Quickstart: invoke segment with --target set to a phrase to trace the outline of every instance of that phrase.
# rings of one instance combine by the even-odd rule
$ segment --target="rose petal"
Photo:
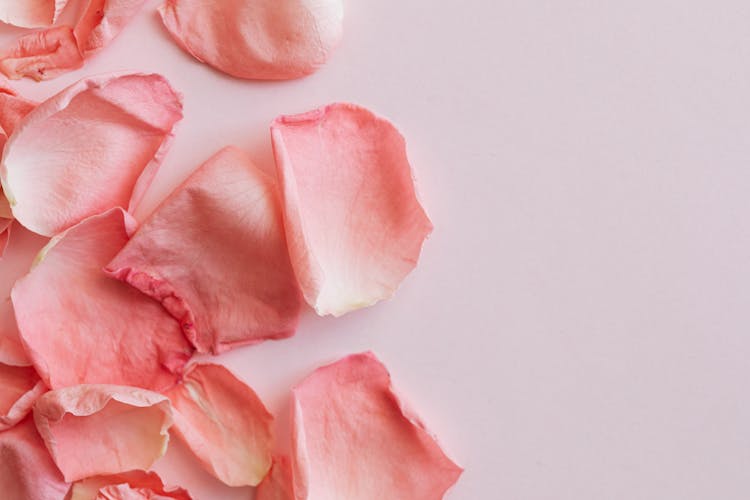
[[[167,397],[153,392],[130,387],[107,385],[81,385],[48,392],[37,401],[34,410],[34,419],[38,430],[55,462],[67,481],[76,481],[90,476],[116,474],[135,469],[148,469],[166,450],[169,438],[167,429],[172,425],[171,406]]]
[[[387,369],[370,353],[351,356],[317,370],[293,390],[294,458],[293,466],[295,491],[297,500],[331,498],[355,498],[359,500],[393,500],[440,499],[448,488],[456,482],[462,470],[447,457],[416,416],[407,410],[394,393]]]
[[[280,80],[302,77],[315,71],[325,63],[342,36],[343,0],[223,0],[219,2],[207,2],[203,0],[168,0],[159,10],[164,24],[178,44],[195,58],[233,76],[249,79]]]
[[[20,121],[34,109],[38,104],[37,102],[23,98],[15,90],[8,86],[6,81],[0,79],[0,136],[2,136],[1,150],[7,137],[11,135]],[[4,212],[0,208],[0,216],[6,216]]]
[[[0,433],[12,427],[22,420],[31,410],[36,399],[47,390],[34,369],[30,367],[16,367],[0,363]]]
[[[192,500],[190,494],[182,488],[166,488],[161,479],[156,473],[137,470],[109,476],[99,476],[82,480],[73,485],[69,500],[96,500],[100,499],[125,500],[134,500],[138,499],[151,500],[162,500],[170,498],[180,500]]]
[[[169,388],[177,381],[179,373],[191,355],[191,350],[178,325],[158,304],[125,284],[107,277],[100,269],[126,244],[128,231],[135,223],[122,209],[113,209],[104,214],[92,217],[53,239],[39,255],[37,264],[28,275],[17,282],[11,294],[22,340],[35,367],[50,388],[57,388],[84,383],[108,383],[137,386],[157,390]]]
[[[293,488],[293,481],[290,461],[288,457],[276,457],[274,461],[270,472],[256,490],[256,495],[255,500],[295,500]]]
[[[159,301],[182,325],[186,335],[200,352],[218,353],[237,346],[292,335],[298,320],[301,298],[288,256],[276,186],[272,179],[256,168],[245,153],[235,148],[225,148],[196,170],[142,225],[125,247],[107,267],[108,272]]]
[[[10,234],[12,224],[13,220],[11,219],[0,218],[0,258],[2,257],[7,246]],[[0,211],[2,208],[2,192],[0,192]]]
[[[117,36],[139,11],[145,0],[89,0],[87,7],[77,23],[75,29],[75,33],[81,53],[87,57],[99,51],[107,45]]]
[[[21,27],[30,28],[50,25],[54,23],[60,13],[68,0],[0,0],[0,22],[9,24]]]
[[[4,498],[11,500],[58,500],[64,498],[69,487],[53,462],[45,446],[34,425],[33,419],[29,417],[11,429],[0,433],[0,489]]]
[[[72,70],[80,68],[83,64],[83,57],[80,51],[72,28],[68,26],[58,26],[44,30],[33,32],[18,38],[14,45],[0,52],[0,71],[9,78],[16,79],[26,77],[39,81],[50,79]]]
[[[263,479],[271,468],[272,426],[273,418],[254,391],[223,366],[210,364],[198,364],[190,367],[184,377],[183,383],[168,392],[174,408],[174,430],[198,458],[207,471],[229,486],[257,486]]]
[[[402,280],[416,265],[423,241],[433,228],[417,198],[403,138],[392,124],[363,108],[348,104],[334,104],[302,115],[279,117],[271,126],[278,175],[282,183],[285,208],[285,223],[293,265],[307,302],[320,314],[340,315],[391,296]]]
[[[163,153],[171,139],[173,126],[181,119],[181,98],[160,75],[133,74],[122,76],[108,76],[87,79],[77,83],[41,104],[23,119],[7,143],[0,173],[4,190],[16,218],[26,227],[40,234],[52,236],[87,217],[117,206],[134,209],[156,172]]]

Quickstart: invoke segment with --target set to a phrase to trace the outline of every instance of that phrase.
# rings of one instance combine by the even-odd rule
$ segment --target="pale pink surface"
[[[73,31],[69,26],[61,25],[44,30],[32,32],[24,35],[17,39],[14,44],[0,51],[0,72],[12,79],[18,79],[26,77],[39,81],[50,79],[79,68],[83,66],[83,56],[80,51]]]
[[[187,500],[193,500],[186,490],[178,487],[165,487],[163,481],[156,473],[135,470],[120,474],[88,478],[73,484],[68,500],[164,500],[168,499]]]
[[[271,127],[278,177],[282,183],[286,228],[293,265],[307,302],[321,315],[340,315],[390,297],[407,274],[416,266],[423,242],[433,227],[417,198],[404,139],[392,124],[361,107],[349,104],[333,104],[308,113],[276,118]]]
[[[39,27],[52,24],[57,18],[63,8],[67,4],[67,0],[0,0],[0,22],[6,23],[21,27]]]
[[[34,421],[53,459],[67,481],[75,481],[92,476],[116,474],[136,469],[148,469],[166,450],[169,439],[168,430],[172,423],[171,405],[165,396],[138,388],[110,385],[81,385],[50,391],[39,398],[34,408]]]
[[[212,364],[194,364],[187,370],[182,383],[167,393],[174,407],[174,431],[193,452],[206,470],[229,486],[256,486],[262,481],[271,467],[273,439],[272,428],[273,417],[253,390],[224,367]]]
[[[47,390],[44,384],[32,367],[17,367],[0,363],[0,433],[12,427],[22,420],[31,410],[36,399]]]
[[[277,188],[273,179],[257,168],[244,151],[230,147],[222,150],[197,169],[139,228],[124,248],[107,267],[107,272],[157,300],[180,322],[185,334],[200,352],[218,353],[239,346],[292,335],[298,322],[301,298],[288,255]]]
[[[107,46],[125,27],[141,8],[145,0],[89,0],[87,5],[76,25],[74,30],[79,48],[84,58],[91,56]]]
[[[343,0],[225,0],[214,2],[199,0],[167,0],[160,10],[163,22],[173,38],[184,50],[200,61],[228,74],[244,79],[281,80],[297,78],[313,73],[325,63],[342,36]]]
[[[274,457],[272,469],[256,490],[255,500],[295,500],[291,465],[289,458],[285,456]]]
[[[86,383],[102,383],[137,386],[157,390],[169,389],[179,378],[179,374],[192,353],[192,349],[182,334],[178,323],[155,302],[127,285],[106,276],[101,268],[127,243],[128,233],[134,225],[132,218],[120,209],[113,209],[104,214],[90,218],[53,239],[41,252],[31,272],[15,284],[11,296],[22,341],[36,369],[51,389]]]

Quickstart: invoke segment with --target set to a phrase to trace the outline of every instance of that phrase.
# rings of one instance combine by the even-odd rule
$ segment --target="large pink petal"
[[[16,367],[0,363],[0,433],[12,427],[22,420],[31,410],[36,399],[47,390],[34,369],[30,367]]]
[[[181,98],[160,75],[133,74],[122,76],[108,76],[84,79],[41,104],[24,118],[6,144],[2,167],[0,173],[4,190],[16,218],[26,227],[40,234],[51,236],[90,216],[113,207],[133,208],[139,201],[156,172],[164,150],[170,141],[174,124],[182,118]]]
[[[167,429],[172,425],[171,407],[168,398],[157,393],[130,387],[107,385],[81,385],[48,392],[37,401],[34,410],[35,423],[52,457],[67,481],[75,481],[92,476],[116,474],[136,469],[148,469],[166,450],[169,438]]]
[[[174,407],[174,430],[198,458],[205,469],[228,486],[256,486],[262,481],[271,467],[272,425],[273,418],[254,391],[223,366],[211,364],[192,365],[185,375],[183,382],[168,393]]]
[[[11,429],[0,433],[0,491],[3,498],[11,500],[60,500],[64,498],[69,488],[62,475],[53,462],[34,424],[33,419],[29,417]]]
[[[137,386],[157,390],[167,389],[177,381],[180,371],[191,355],[191,348],[182,334],[178,323],[157,303],[125,284],[106,276],[101,269],[126,244],[128,231],[135,223],[122,209],[113,209],[105,214],[92,217],[53,239],[42,251],[35,266],[29,274],[16,283],[11,295],[22,340],[31,359],[44,381],[53,389],[83,383],[108,383]]]
[[[295,493],[298,500],[332,498],[355,498],[359,500],[438,500],[457,480],[462,470],[447,457],[416,416],[406,409],[393,391],[389,374],[384,366],[370,353],[351,356],[319,369],[293,390],[294,454],[293,462]]]
[[[106,46],[116,37],[139,11],[145,0],[89,0],[87,7],[78,21],[75,28],[75,33],[81,53],[87,58]]]
[[[315,71],[325,63],[334,47],[339,43],[342,35],[343,0],[226,0],[210,2],[203,0],[167,0],[160,10],[164,24],[178,44],[195,58],[233,76],[249,79],[280,80],[302,77]]]
[[[56,27],[30,33],[22,36],[10,47],[0,52],[0,71],[9,78],[16,79],[27,77],[38,81],[50,79],[72,70],[80,68],[83,64],[83,56],[79,50],[73,29],[68,26],[61,25]]]
[[[257,487],[255,500],[295,500],[293,488],[293,482],[291,464],[288,457],[275,457],[270,473],[266,476],[261,484]]]
[[[45,26],[53,24],[64,7],[68,0],[0,0],[0,22],[28,28]]]
[[[292,335],[296,327],[301,299],[288,256],[280,206],[274,181],[259,170],[243,152],[235,148],[225,148],[196,170],[143,224],[121,252],[107,267],[108,272],[158,300],[181,323],[185,333],[199,351],[218,353],[237,346]]]
[[[109,476],[99,476],[88,478],[74,484],[71,490],[70,500],[103,500],[107,499],[118,500],[164,500],[168,499],[187,500],[192,500],[190,494],[182,488],[169,488],[165,487],[160,477],[155,473],[137,470]]]
[[[340,315],[391,296],[402,280],[416,265],[423,242],[433,228],[417,198],[403,138],[391,123],[358,106],[347,104],[334,104],[305,114],[277,118],[271,127],[278,174],[283,186],[286,230],[293,264],[307,302],[320,314]]]

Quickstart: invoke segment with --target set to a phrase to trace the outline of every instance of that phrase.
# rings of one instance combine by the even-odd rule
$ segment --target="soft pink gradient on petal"
[[[285,456],[274,457],[272,469],[257,488],[255,500],[295,500],[291,465],[289,458]]]
[[[192,500],[191,496],[185,489],[174,487],[165,487],[163,481],[156,473],[137,470],[118,474],[88,478],[73,484],[68,500],[102,500],[106,499],[117,500],[164,500],[168,499],[185,500]]]
[[[39,81],[50,79],[79,68],[83,66],[83,57],[80,51],[72,28],[63,25],[43,30],[34,32],[21,36],[14,45],[0,52],[0,72],[14,80],[26,77]]]
[[[0,0],[0,22],[26,28],[30,28],[46,26],[53,24],[64,7],[69,0]]]
[[[37,398],[48,390],[32,367],[19,367],[7,365],[0,363],[0,433],[12,427],[22,420],[31,410]]]
[[[87,6],[75,27],[75,34],[81,53],[86,58],[96,53],[108,45],[125,27],[138,12],[146,0],[90,0]]]
[[[294,487],[297,500],[347,499],[370,500],[439,500],[458,479],[462,470],[447,457],[419,419],[401,402],[394,392],[388,371],[372,353],[366,353],[350,356],[317,370],[293,390]]]

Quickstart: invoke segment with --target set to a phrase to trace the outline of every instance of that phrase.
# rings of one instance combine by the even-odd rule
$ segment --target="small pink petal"
[[[223,366],[211,364],[198,364],[190,367],[184,377],[183,383],[168,392],[174,408],[174,430],[198,458],[205,469],[224,483],[234,487],[259,485],[271,467],[272,425],[273,418],[254,391]]]
[[[416,416],[406,409],[393,390],[388,370],[370,353],[351,356],[317,370],[293,390],[294,486],[297,500],[332,498],[367,500],[439,500],[457,480],[463,470],[449,459]]]
[[[16,79],[26,77],[39,81],[50,79],[83,66],[83,57],[79,49],[73,30],[68,26],[58,26],[44,30],[33,32],[18,38],[13,46],[0,52],[0,71],[9,78]]]
[[[76,483],[72,487],[69,500],[103,500],[107,499],[118,500],[164,500],[168,499],[185,500],[192,500],[190,494],[182,488],[171,488],[165,487],[160,477],[156,473],[137,470],[109,476],[98,476],[85,479]]]
[[[186,335],[200,352],[222,352],[237,346],[293,335],[298,320],[301,298],[288,256],[277,189],[273,180],[258,169],[245,153],[235,148],[226,148],[198,168],[142,225],[125,247],[106,268],[108,272],[159,301],[181,324]]]
[[[65,497],[69,486],[52,460],[43,442],[36,429],[32,417],[28,418],[9,430],[0,432],[0,489],[3,498],[11,500],[59,500]]]
[[[90,216],[114,207],[134,208],[155,175],[162,153],[170,141],[174,124],[182,118],[181,98],[160,75],[131,74],[123,76],[106,76],[82,80],[41,104],[22,120],[6,145],[0,174],[5,192],[16,218],[28,229],[50,237]]]
[[[31,28],[52,25],[64,7],[68,0],[0,0],[0,22],[26,28]]]
[[[271,126],[278,175],[282,183],[285,208],[285,224],[293,265],[307,302],[320,314],[340,315],[390,297],[403,279],[416,265],[423,242],[433,228],[417,197],[403,137],[391,123],[358,106],[347,104],[334,104],[302,115],[279,117]]]
[[[91,476],[116,474],[135,469],[148,469],[166,450],[169,438],[167,429],[172,425],[171,405],[166,397],[156,393],[131,387],[104,385],[80,385],[47,392],[37,402],[34,409],[35,423],[52,457],[67,481],[77,481]]]
[[[12,427],[25,418],[32,408],[34,403],[47,389],[32,367],[19,367],[7,365],[0,363],[0,433]]]
[[[257,488],[255,500],[295,500],[291,465],[288,457],[275,457],[273,462],[272,469]]]
[[[164,24],[178,45],[198,60],[235,77],[248,79],[281,80],[297,78],[313,73],[325,63],[342,36],[343,0],[226,0],[211,2],[203,0],[168,0],[159,10]]]
[[[89,0],[88,5],[76,24],[75,33],[81,53],[87,57],[99,51],[111,42],[125,27],[139,11],[145,0]]]
[[[43,380],[53,389],[84,383],[105,383],[137,386],[162,391],[174,385],[192,352],[177,323],[157,303],[125,284],[107,277],[101,269],[127,243],[128,231],[134,227],[133,219],[120,209],[90,218],[53,239],[42,251],[35,266],[29,274],[17,282],[11,294],[21,338],[32,361]]]

